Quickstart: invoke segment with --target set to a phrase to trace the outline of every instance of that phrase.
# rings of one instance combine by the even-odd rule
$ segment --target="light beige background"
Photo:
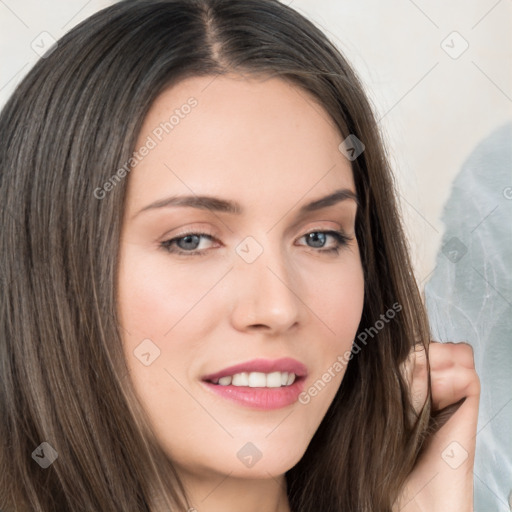
[[[402,207],[419,284],[423,286],[433,270],[444,227],[440,221],[443,205],[449,197],[451,182],[474,147],[495,128],[512,118],[512,2],[508,0],[423,1],[401,0],[291,0],[284,0],[323,29],[346,55],[360,75],[368,90],[387,141],[400,190]],[[113,3],[103,0],[55,0],[44,2],[33,0],[0,0],[0,106],[4,103],[24,75],[38,59],[37,44],[43,47],[48,37],[44,32],[57,39],[79,22],[101,8]]]

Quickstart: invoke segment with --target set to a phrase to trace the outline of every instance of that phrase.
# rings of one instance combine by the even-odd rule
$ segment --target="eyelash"
[[[188,232],[168,240],[162,241],[159,246],[169,253],[186,256],[201,256],[205,255],[209,249],[195,250],[188,251],[173,247],[174,243],[188,236],[193,236],[193,235],[205,237],[214,240],[215,238],[211,233],[203,232]],[[303,235],[300,238],[307,236],[314,233],[322,233],[326,235],[330,235],[334,237],[337,243],[335,247],[328,249],[309,247],[311,249],[317,249],[317,252],[333,254],[334,253],[339,254],[339,249],[347,245],[352,239],[340,231],[332,230],[313,230]]]

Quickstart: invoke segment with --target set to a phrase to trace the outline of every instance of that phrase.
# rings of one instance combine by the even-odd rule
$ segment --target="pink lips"
[[[223,397],[244,406],[256,409],[265,410],[278,409],[295,403],[303,389],[303,384],[308,371],[305,365],[291,358],[282,358],[277,360],[257,359],[229,367],[215,373],[204,376],[202,381],[206,388]],[[214,383],[223,377],[245,372],[255,372],[270,373],[276,371],[292,373],[296,374],[296,381],[291,385],[278,388],[263,388],[243,386],[222,386]]]

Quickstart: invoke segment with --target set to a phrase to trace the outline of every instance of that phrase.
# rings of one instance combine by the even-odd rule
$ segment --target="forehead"
[[[161,93],[154,102],[144,121],[135,149],[152,146],[130,172],[129,188],[138,205],[155,199],[166,192],[231,195],[249,201],[265,198],[271,201],[279,198],[294,197],[296,202],[309,191],[315,196],[335,188],[354,188],[350,163],[337,148],[343,139],[327,111],[306,91],[280,78],[259,78],[234,75],[189,77]]]

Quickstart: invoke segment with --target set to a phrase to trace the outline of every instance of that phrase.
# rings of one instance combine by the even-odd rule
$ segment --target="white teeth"
[[[224,386],[230,385],[232,382],[232,377],[230,376],[225,376],[227,377],[222,377],[218,379],[218,384]]]
[[[268,374],[266,377],[266,387],[276,388],[281,387],[281,372],[275,372]]]
[[[267,381],[266,375],[264,373],[256,372],[251,372],[249,375],[248,384],[249,382],[249,387],[266,387]]]
[[[249,386],[249,374],[245,372],[241,373],[239,373],[232,376],[232,385],[237,386]]]
[[[225,376],[218,379],[215,383],[222,386],[227,386],[231,385],[236,386],[255,387],[260,388],[264,387],[271,388],[277,388],[292,385],[297,376],[293,373],[275,371],[267,374],[260,372],[243,372],[235,374],[231,376]]]

